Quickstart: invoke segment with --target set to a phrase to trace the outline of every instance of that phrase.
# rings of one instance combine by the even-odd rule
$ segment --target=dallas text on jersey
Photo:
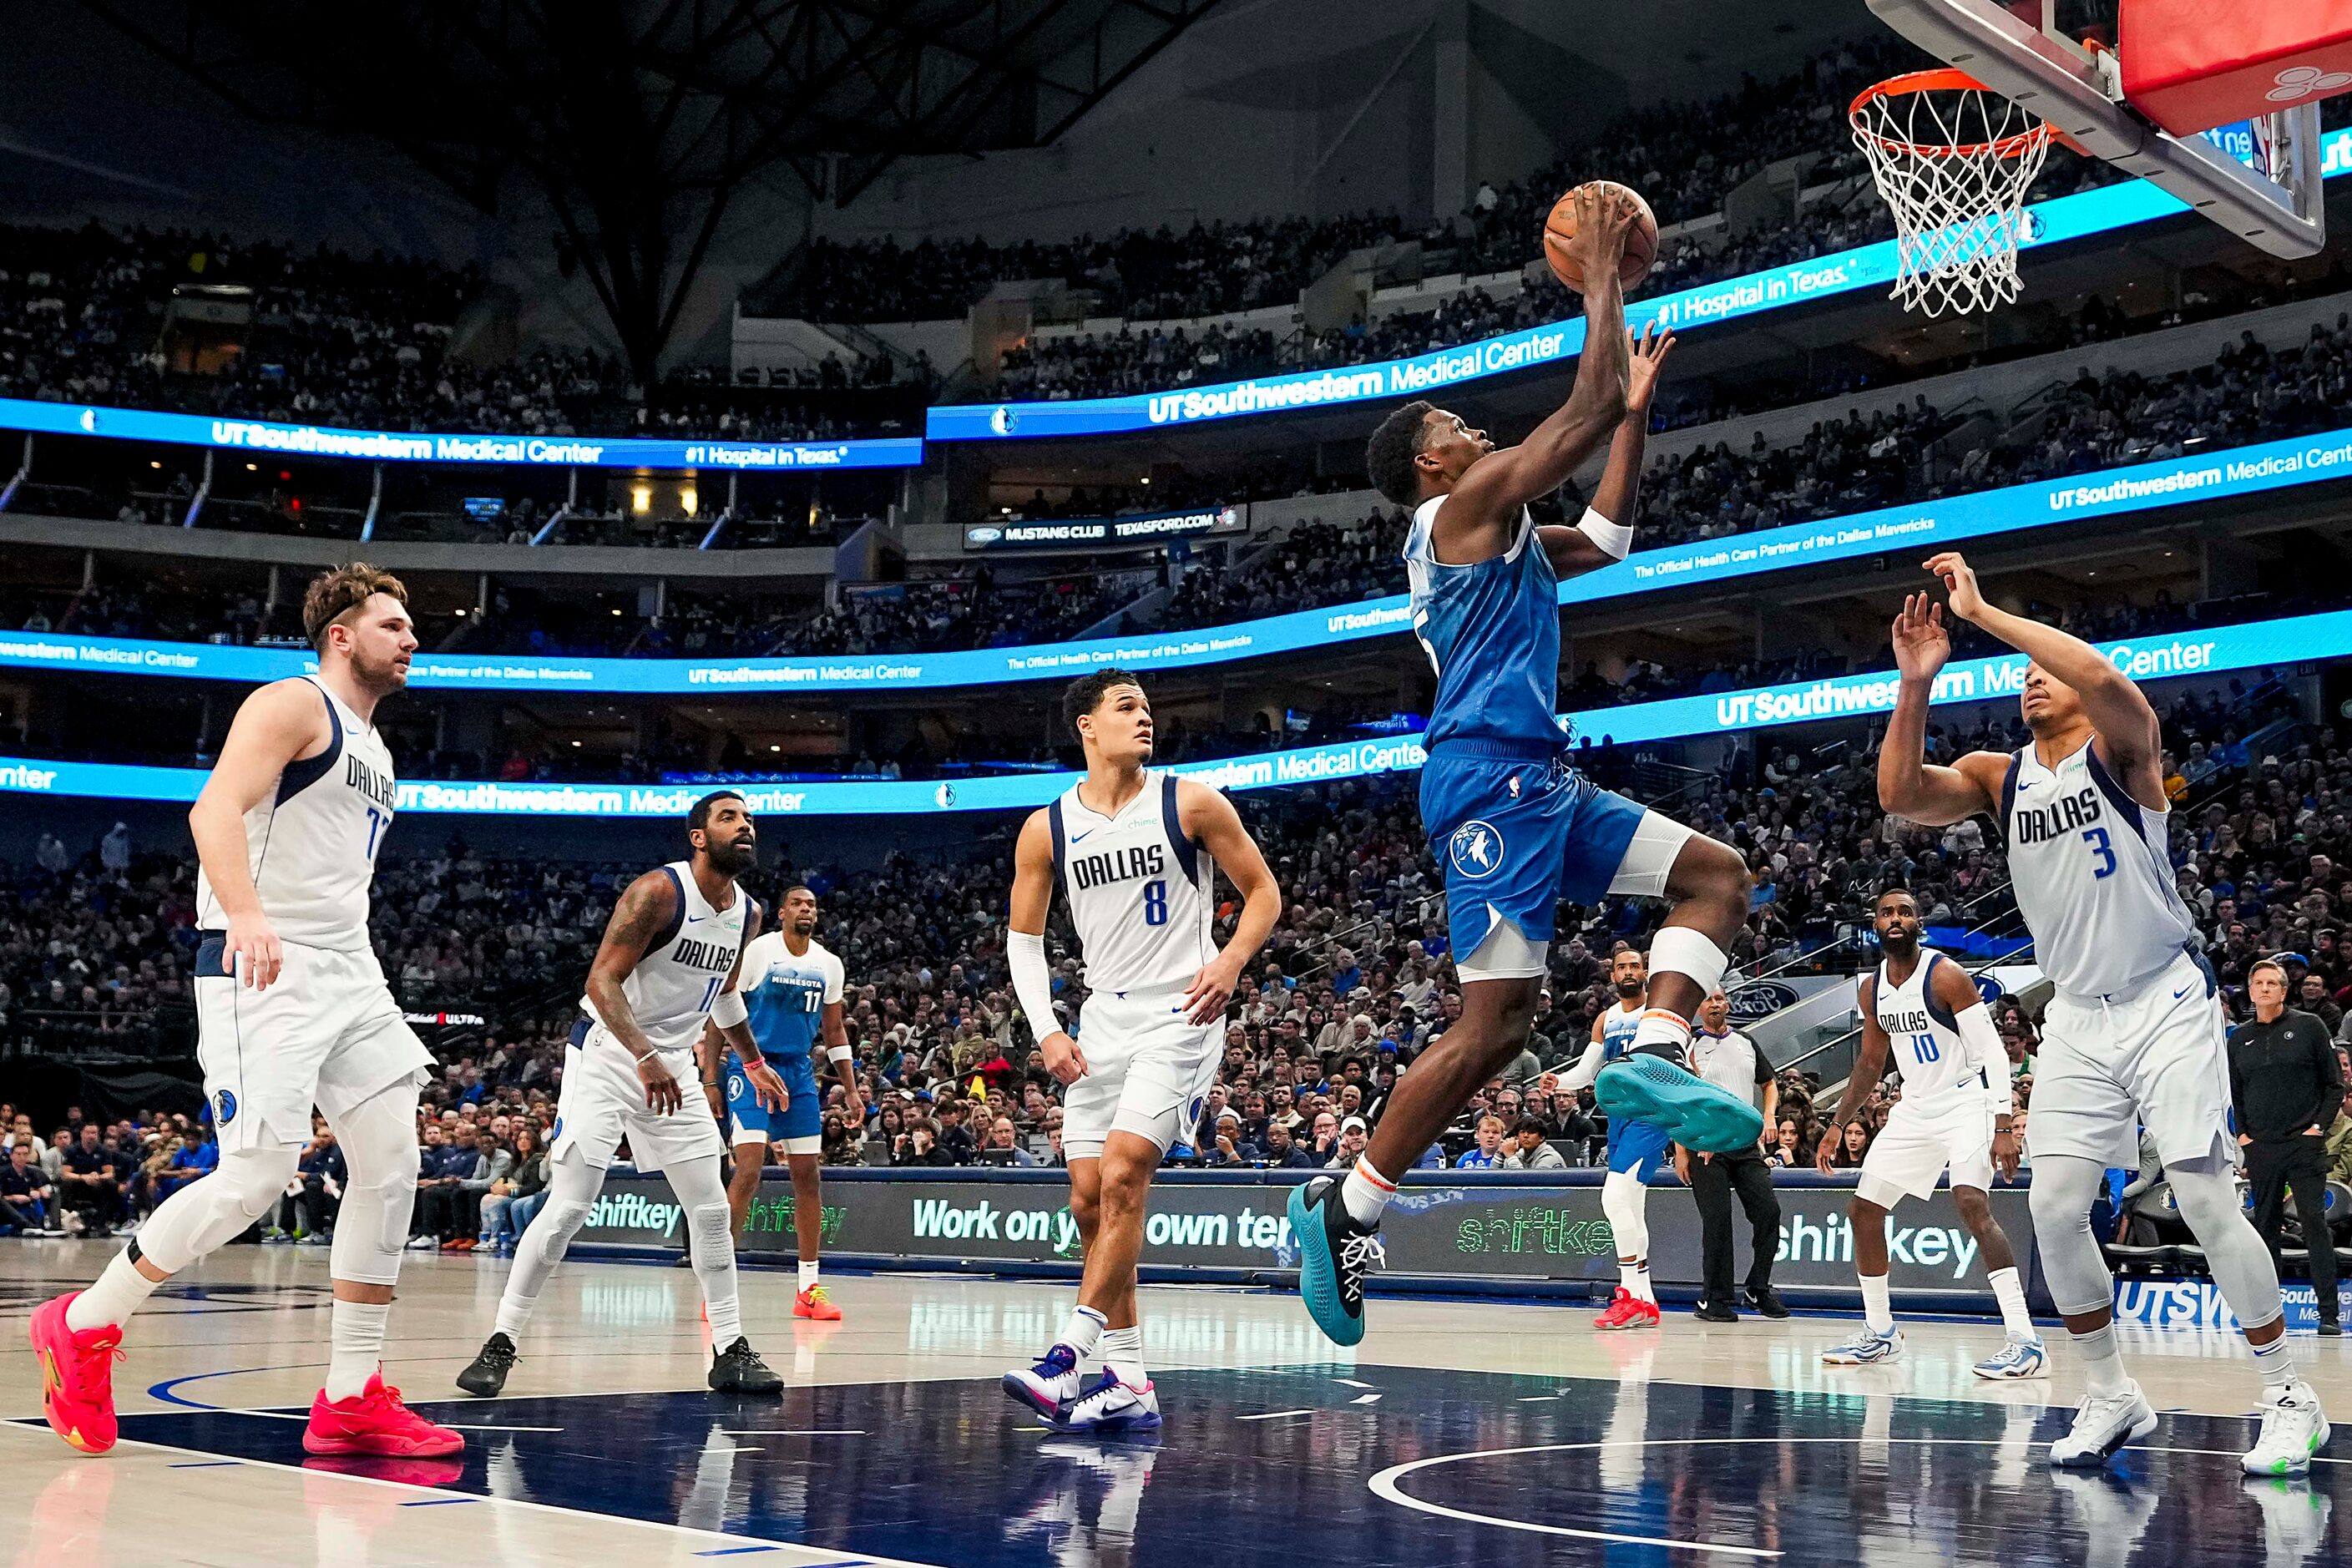
[[[2046,806],[2014,812],[2014,840],[2021,844],[2042,842],[2064,837],[2104,817],[2098,790],[2087,785],[2075,795],[2057,800]]]
[[[1083,856],[1073,859],[1070,873],[1077,889],[1085,890],[1114,882],[1164,875],[1165,867],[1165,847],[1157,843],[1134,847],[1106,853]]]

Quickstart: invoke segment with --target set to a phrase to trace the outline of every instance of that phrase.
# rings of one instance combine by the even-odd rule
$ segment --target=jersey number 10
[[[1912,1037],[1916,1060],[1923,1064],[1939,1059],[1940,1048],[1936,1039],[1929,1034],[1918,1034]]]

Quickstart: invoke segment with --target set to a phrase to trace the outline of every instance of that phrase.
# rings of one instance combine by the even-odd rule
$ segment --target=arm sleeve
[[[1063,1028],[1052,1006],[1052,991],[1042,934],[1010,931],[1007,940],[1007,955],[1015,994],[1034,1038],[1040,1041]]]
[[[1596,1079],[1604,1049],[1603,1043],[1598,1040],[1588,1041],[1585,1051],[1575,1066],[1559,1078],[1559,1089],[1573,1093],[1592,1085]]]
[[[1960,1027],[1960,1038],[1968,1043],[1969,1059],[1984,1071],[1985,1102],[1996,1118],[2009,1115],[2009,1050],[2000,1044],[2000,1031],[1993,1027],[1991,1010],[1981,1002],[1952,1018]]]
[[[711,1022],[722,1030],[746,1024],[748,1017],[748,1006],[739,991],[722,991],[713,1001],[709,1015]]]

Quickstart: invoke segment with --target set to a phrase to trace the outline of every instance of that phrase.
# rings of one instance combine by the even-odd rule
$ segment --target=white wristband
[[[1583,533],[1606,555],[1613,561],[1622,561],[1629,554],[1633,539],[1633,529],[1612,521],[1589,506],[1576,528]]]
[[[828,1047],[828,1065],[841,1063],[851,1059],[853,1055],[852,1047],[845,1046]]]
[[[714,1001],[709,1015],[711,1022],[722,1029],[743,1025],[749,1016],[747,1005],[740,991],[729,990],[720,992]]]

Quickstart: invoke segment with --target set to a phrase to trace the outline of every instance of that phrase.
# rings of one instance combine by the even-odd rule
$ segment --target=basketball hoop
[[[1875,184],[1896,219],[1898,277],[1891,297],[1928,316],[1985,310],[2017,298],[2020,289],[2016,253],[2025,234],[2024,199],[2046,156],[2053,132],[2045,121],[1955,68],[1900,75],[1864,89],[1850,106],[1849,118],[1856,143],[1869,161]]]

